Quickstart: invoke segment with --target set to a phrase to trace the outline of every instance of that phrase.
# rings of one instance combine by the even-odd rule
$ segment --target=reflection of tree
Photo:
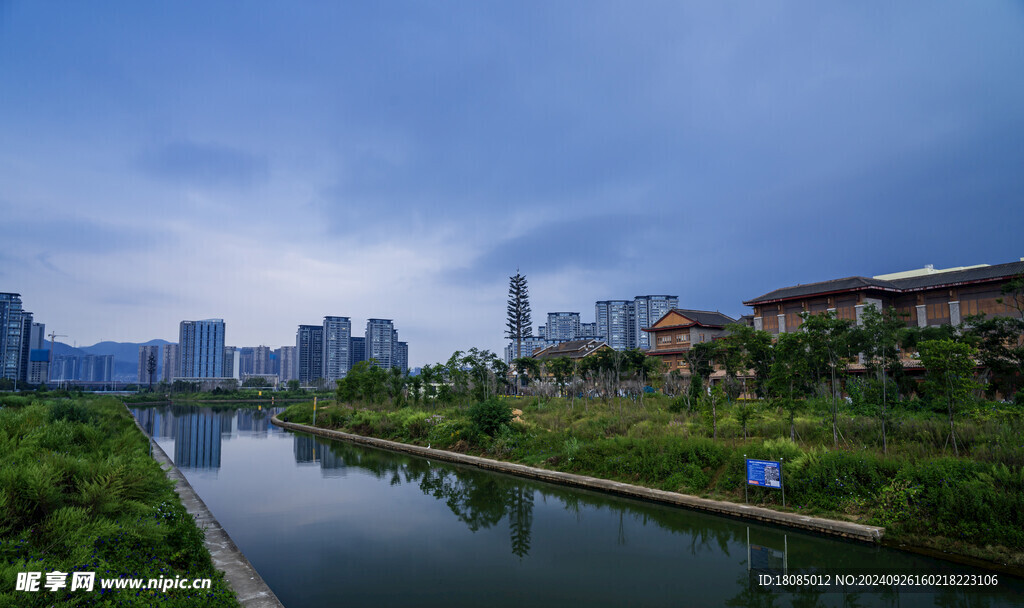
[[[509,509],[509,521],[512,552],[521,559],[528,554],[530,547],[534,494],[519,484],[512,493]]]
[[[545,500],[552,498],[562,503],[567,511],[582,520],[584,511],[606,509],[620,515],[619,544],[625,544],[626,517],[643,525],[651,524],[692,538],[691,551],[695,556],[716,545],[727,556],[733,544],[740,542],[740,527],[722,526],[716,519],[708,517],[679,517],[678,511],[670,508],[622,500],[618,498],[566,488],[512,480],[502,476],[436,463],[420,458],[412,458],[341,442],[326,441],[321,445],[342,460],[345,466],[359,468],[392,485],[401,483],[416,484],[424,494],[443,501],[451,512],[473,532],[495,526],[507,515],[512,553],[521,558],[526,557],[531,549],[534,502],[537,493]]]
[[[497,477],[459,474],[440,468],[432,468],[420,479],[420,489],[426,494],[445,501],[449,509],[474,532],[482,528],[489,528],[501,520],[505,513],[511,488],[505,480]]]
[[[521,558],[526,557],[530,548],[534,498],[534,489],[528,485],[490,474],[468,470],[435,465],[424,459],[407,459],[382,451],[370,450],[346,444],[332,442],[323,444],[324,450],[328,449],[347,466],[357,467],[369,472],[379,479],[386,480],[393,486],[403,483],[417,484],[424,494],[443,501],[453,514],[473,532],[495,526],[507,515],[513,554]]]

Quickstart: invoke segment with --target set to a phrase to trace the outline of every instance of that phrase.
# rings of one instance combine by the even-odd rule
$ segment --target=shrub
[[[76,402],[61,400],[50,406],[50,417],[51,421],[56,421],[65,420],[78,423],[88,423],[92,418],[92,414],[86,407]]]
[[[484,435],[493,436],[497,433],[501,426],[510,424],[512,420],[512,409],[509,405],[498,399],[493,398],[474,404],[469,410],[469,416],[475,430]]]

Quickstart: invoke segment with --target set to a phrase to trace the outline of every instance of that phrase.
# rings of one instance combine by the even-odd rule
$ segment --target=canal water
[[[269,424],[274,410],[161,406],[132,410],[143,427],[172,458],[217,519],[286,606],[401,606],[405,607],[500,606],[1024,606],[1024,581],[998,573],[995,586],[899,588],[837,586],[837,576],[855,584],[871,576],[970,575],[992,577],[993,573],[894,550],[531,481],[290,432]],[[833,584],[787,591],[757,583],[795,574],[814,575],[810,582]]]

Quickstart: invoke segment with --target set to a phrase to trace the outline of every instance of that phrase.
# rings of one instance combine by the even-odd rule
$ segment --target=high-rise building
[[[54,358],[52,369],[51,367],[50,380],[60,383],[71,382],[78,379],[79,371],[79,357],[71,355],[59,355]]]
[[[157,372],[160,359],[160,347],[157,345],[145,345],[139,347],[138,372],[138,383],[141,385],[149,385],[155,382],[158,376]],[[149,363],[151,357],[153,362],[152,367],[153,371],[151,375],[149,371],[150,367]]]
[[[238,348],[234,346],[224,346],[223,366],[222,371],[223,377],[228,378],[240,379],[240,353]]]
[[[29,346],[30,351],[29,356],[29,367],[27,377],[28,383],[36,385],[44,383],[48,380],[50,352],[46,347],[45,340],[45,324],[39,323],[31,323]]]
[[[606,340],[598,331],[596,322],[581,322],[580,336],[577,339],[594,339],[602,341]]]
[[[296,342],[297,377],[301,384],[305,386],[312,385],[323,378],[323,326],[301,325],[297,329]]]
[[[109,382],[113,379],[114,359],[114,355],[96,355],[90,354],[82,357],[79,367],[78,381],[86,382]]]
[[[240,355],[240,359],[238,371],[241,376],[247,377],[253,374],[255,369],[255,351],[254,347],[239,347],[238,351]]]
[[[366,351],[366,341],[365,337],[357,337],[353,336],[350,341],[350,370],[357,363],[367,360]]]
[[[199,378],[214,378],[223,377],[223,363],[225,340],[225,323],[221,318],[196,321],[182,321],[179,329],[180,377]]]
[[[634,312],[634,302],[627,300],[609,300],[595,302],[595,314],[598,333],[603,336],[608,345],[616,350],[627,350],[635,347],[635,326],[633,318]]]
[[[42,349],[46,348],[45,331],[45,324],[39,323],[31,323],[30,340],[30,349]]]
[[[277,356],[279,363],[278,374],[281,382],[284,383],[297,378],[296,353],[296,346],[282,346],[277,351]]]
[[[253,365],[252,374],[257,375],[269,375],[274,373],[271,368],[271,349],[267,346],[260,345],[252,349],[253,357]]]
[[[20,294],[14,293],[0,293],[0,378],[26,381],[22,363],[23,357],[23,349],[27,345],[28,337],[25,332],[23,315],[27,314],[23,309]]]
[[[515,341],[509,343],[504,350],[505,362],[510,364],[514,359],[531,356],[537,351],[556,342],[549,341],[537,336],[525,336],[522,340],[522,350],[521,354],[517,351],[518,345]]]
[[[19,381],[28,382],[30,364],[31,342],[31,333],[33,324],[33,315],[29,312],[22,312],[22,341],[19,362]]]
[[[408,373],[408,346],[407,342],[395,342],[395,352],[393,362],[393,366],[399,368],[404,373]]]
[[[176,377],[180,377],[179,369],[180,361],[180,356],[178,344],[168,344],[163,347],[162,368],[161,379],[166,382],[171,382]]]
[[[348,372],[351,358],[351,323],[349,317],[331,316],[325,316],[323,323],[323,352],[322,357],[324,372],[324,377],[329,387],[334,385],[336,381],[345,377]]]
[[[366,327],[366,354],[367,360],[374,360],[379,367],[389,369],[393,364],[394,351],[397,334],[391,319],[368,319]]]
[[[678,296],[664,295],[647,295],[645,296],[635,296],[634,301],[633,335],[635,339],[635,344],[629,348],[639,348],[644,351],[651,349],[650,334],[642,330],[651,326],[671,309],[678,307]]]
[[[580,334],[580,313],[576,312],[552,312],[547,314],[547,322],[545,326],[545,331],[544,338],[548,340],[553,340],[558,342],[575,340]]]

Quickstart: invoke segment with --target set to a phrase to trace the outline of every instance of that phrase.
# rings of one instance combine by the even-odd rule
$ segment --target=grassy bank
[[[184,508],[160,467],[149,455],[149,444],[118,400],[110,398],[47,399],[19,396],[0,399],[0,542],[0,606],[83,606],[88,605],[147,606],[238,606],[233,592],[215,568],[203,543],[204,537]],[[199,591],[99,590],[99,578],[213,578],[213,589]],[[96,572],[95,591],[46,590],[46,572]],[[44,572],[39,592],[14,591],[19,572]]]
[[[812,407],[796,419],[798,442],[789,441],[789,416],[757,403],[721,404],[716,425],[708,412],[671,411],[677,407],[668,398],[648,396],[643,404],[627,400],[609,402],[535,398],[492,400],[487,406],[389,409],[382,406],[322,405],[317,410],[317,426],[485,456],[672,491],[738,502],[744,502],[744,457],[783,460],[787,505],[784,510],[885,526],[887,540],[961,554],[1019,568],[1024,567],[1024,471],[1021,466],[1024,429],[1019,414],[986,407],[968,414],[957,423],[962,455],[956,458],[943,442],[948,431],[941,416],[927,412],[905,412],[889,423],[889,454],[881,453],[879,420],[848,414],[841,421],[843,440],[838,449],[833,446],[828,406]],[[309,424],[312,420],[312,403],[293,404],[281,417],[288,421]],[[750,502],[783,509],[778,491],[750,488]],[[738,408],[755,408],[744,438]],[[515,420],[506,417],[512,407],[523,412]]]

